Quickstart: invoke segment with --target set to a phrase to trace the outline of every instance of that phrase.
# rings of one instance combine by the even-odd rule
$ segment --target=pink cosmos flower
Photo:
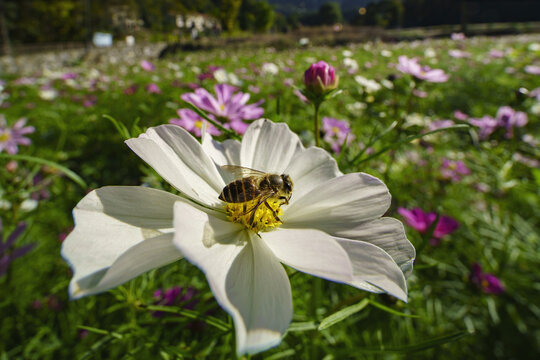
[[[426,233],[437,217],[437,214],[433,212],[427,213],[419,208],[414,208],[410,210],[400,207],[397,212],[404,217],[407,224],[416,230],[423,234]],[[439,245],[441,238],[455,231],[459,227],[459,223],[455,219],[441,214],[432,235],[433,236],[429,243],[432,245]]]
[[[412,93],[413,93],[414,96],[421,98],[426,98],[428,95],[428,93],[424,91],[417,89],[413,89]]]
[[[459,110],[455,110],[457,111],[454,111],[453,115],[457,120],[466,121],[469,117],[468,115]]]
[[[203,88],[196,89],[194,93],[187,93],[180,96],[184,101],[189,102],[201,109],[206,111],[215,116],[217,120],[224,123],[228,122],[230,127],[241,134],[243,134],[249,125],[243,122],[245,120],[252,120],[260,118],[264,114],[264,109],[258,106],[264,101],[262,100],[253,104],[245,105],[250,98],[250,94],[237,91],[236,87],[226,84],[217,84],[214,88],[217,97],[215,97]]]
[[[194,134],[195,136],[200,137],[202,133],[202,128],[205,124],[207,125],[206,132],[212,135],[220,135],[221,133],[219,130],[202,118],[196,113],[190,109],[179,109],[177,112],[179,118],[174,118],[169,120],[169,123],[181,126],[188,131]]]
[[[0,153],[4,150],[10,154],[16,154],[18,151],[18,145],[30,146],[31,140],[23,136],[32,133],[35,131],[35,128],[31,126],[25,126],[27,119],[23,118],[19,119],[12,127],[8,127],[5,119],[3,115],[0,115]]]
[[[403,55],[398,57],[399,64],[395,67],[400,72],[411,75],[421,80],[429,82],[439,83],[446,82],[449,78],[447,74],[441,69],[432,69],[427,66],[421,66],[418,62],[417,58],[410,59],[406,56]]]
[[[499,58],[503,58],[504,56],[504,52],[500,50],[495,49],[491,49],[489,52],[489,56],[492,58],[496,59]]]
[[[340,120],[333,118],[327,117],[323,117],[322,122],[322,129],[325,134],[323,140],[330,144],[331,148],[335,153],[339,154],[341,150],[341,146],[346,142],[347,145],[351,143],[355,137],[351,132],[350,126],[348,122],[344,120]]]
[[[484,140],[488,138],[495,130],[499,124],[497,120],[490,116],[487,115],[481,118],[469,118],[468,121],[471,124],[479,128],[479,134],[480,138]]]
[[[467,58],[471,57],[471,54],[468,52],[462,50],[456,49],[451,49],[453,50],[449,50],[448,53],[451,57],[456,58]]]
[[[464,33],[460,32],[461,33],[452,33],[451,35],[451,39],[455,41],[458,41],[465,40],[466,37]]]
[[[482,268],[478,263],[474,263],[472,267],[470,276],[469,277],[471,282],[480,288],[484,293],[489,294],[493,294],[497,295],[505,291],[504,287],[500,280],[494,275],[489,273],[485,273]]]
[[[330,90],[335,89],[338,85],[339,81],[339,77],[335,73],[335,69],[330,65],[323,61],[320,61],[314,64],[313,64],[305,71],[304,76],[304,83],[307,90],[315,94],[320,95]]]
[[[148,71],[150,72],[155,70],[155,65],[151,62],[146,60],[142,60],[140,63],[141,66],[143,70]]]
[[[151,83],[146,86],[146,91],[149,93],[157,94],[161,94],[162,92],[158,85],[154,83]]]
[[[454,182],[458,182],[465,176],[470,174],[470,171],[463,161],[456,161],[450,160],[445,158],[440,169],[441,177],[444,179],[449,179]]]
[[[166,290],[160,289],[156,290],[153,295],[156,300],[155,304],[162,306],[175,306],[181,305],[185,309],[193,309],[199,301],[196,297],[199,293],[199,291],[192,287],[182,288],[184,287],[175,286]],[[167,313],[161,311],[157,311],[152,314],[155,317],[161,317]]]
[[[499,108],[496,116],[497,125],[506,129],[507,130],[506,135],[507,138],[513,138],[513,131],[514,127],[522,127],[526,125],[528,121],[528,117],[524,112],[516,111],[508,106],[504,106]]]
[[[524,71],[530,74],[536,75],[540,75],[540,66],[533,65],[529,65],[524,68]]]

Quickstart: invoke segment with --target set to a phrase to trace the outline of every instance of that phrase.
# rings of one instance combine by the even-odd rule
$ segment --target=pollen
[[[264,231],[268,231],[281,225],[282,223],[280,217],[283,212],[281,208],[283,201],[278,199],[269,198],[258,206],[260,199],[256,199],[241,203],[227,203],[225,207],[228,219],[233,222],[242,224],[247,228],[257,233]]]

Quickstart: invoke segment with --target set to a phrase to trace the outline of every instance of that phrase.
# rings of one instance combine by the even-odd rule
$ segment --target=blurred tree
[[[322,5],[319,9],[318,15],[320,24],[329,25],[340,23],[343,21],[343,18],[339,2],[329,2]]]
[[[238,17],[238,21],[241,29],[246,31],[265,32],[271,28],[274,22],[275,17],[275,13],[273,9],[266,1],[256,0],[243,0]]]
[[[223,28],[227,31],[233,31],[237,26],[237,20],[240,9],[242,5],[242,0],[221,0],[221,3],[219,17],[222,23]]]

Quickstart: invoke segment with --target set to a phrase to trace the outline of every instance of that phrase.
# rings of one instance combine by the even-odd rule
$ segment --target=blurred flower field
[[[457,34],[451,38],[387,44],[378,41],[335,48],[308,47],[279,51],[273,48],[245,51],[213,50],[178,54],[159,60],[141,55],[118,58],[103,56],[94,62],[58,63],[36,72],[0,74],[0,359],[99,358],[189,358],[230,359],[236,356],[233,320],[217,303],[202,271],[183,259],[146,273],[107,292],[70,301],[67,290],[73,273],[61,254],[62,244],[74,227],[72,210],[89,191],[108,185],[136,185],[178,193],[123,142],[161,124],[179,125],[199,139],[204,132],[221,142],[233,137],[239,139],[260,116],[288,126],[307,148],[317,142],[334,157],[342,173],[363,172],[383,180],[393,197],[386,215],[401,220],[416,251],[415,267],[407,278],[408,304],[391,296],[363,291],[338,282],[314,281],[312,277],[285,265],[292,287],[293,319],[280,345],[249,358],[279,359],[420,358],[536,359],[540,354],[540,251],[540,35],[466,38]],[[321,60],[333,66],[340,83],[320,106],[320,134],[314,135],[314,109],[309,103],[310,93],[304,90],[304,71]]]

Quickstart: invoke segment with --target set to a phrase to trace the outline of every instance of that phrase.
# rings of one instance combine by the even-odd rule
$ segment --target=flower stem
[[[318,147],[320,147],[320,140],[319,121],[319,111],[320,103],[314,103],[314,111],[315,109],[314,118],[314,125],[315,145]]]

